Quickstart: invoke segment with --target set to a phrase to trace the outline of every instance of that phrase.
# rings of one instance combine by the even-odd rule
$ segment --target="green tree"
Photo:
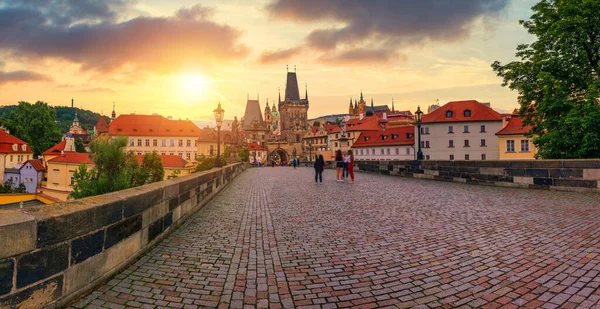
[[[198,164],[195,169],[194,172],[198,172],[212,169],[214,167],[215,157],[213,156],[206,156],[202,154],[196,158]]]
[[[497,61],[492,64],[492,68],[503,80],[503,85],[519,92],[519,114],[523,117],[525,125],[532,125],[529,136],[536,136],[533,141],[538,148],[538,156],[545,159],[564,158],[600,158],[600,108],[599,104],[600,92],[600,13],[600,0],[542,0],[532,8],[534,13],[529,20],[520,22],[528,32],[536,36],[537,40],[530,44],[522,44],[517,47],[516,57],[520,59],[503,65]]]
[[[87,164],[80,164],[73,174],[74,180],[75,180],[72,191],[70,194],[70,198],[77,199],[95,195],[95,189],[93,186],[93,171],[88,171]]]
[[[74,142],[75,146],[76,152],[80,153],[84,153],[86,152],[85,147],[81,138],[76,138]]]
[[[61,135],[57,129],[56,120],[56,111],[46,103],[39,101],[34,104],[26,102],[19,102],[18,106],[5,117],[0,118],[1,124],[9,130],[11,134],[28,143],[34,153],[35,157],[39,155],[44,151],[50,148],[59,140]]]
[[[180,176],[181,172],[178,168],[177,170],[174,170],[168,177],[168,179],[172,179],[176,178]]]
[[[249,151],[247,147],[248,146],[243,146],[245,147],[241,147],[238,153],[238,155],[241,161],[244,162],[248,162],[249,160]]]
[[[164,179],[164,170],[163,166],[162,161],[159,155],[156,151],[152,151],[154,152],[144,154],[143,158],[143,162],[141,168],[147,171],[148,179],[147,177],[146,183],[151,183],[161,181]]]

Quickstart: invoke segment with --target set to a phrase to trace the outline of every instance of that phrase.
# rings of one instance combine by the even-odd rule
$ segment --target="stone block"
[[[175,197],[170,199],[168,203],[169,203],[169,211],[171,211],[177,207],[179,206],[179,197],[177,196]]]
[[[15,266],[14,259],[10,259],[0,260],[0,296],[10,293],[12,289],[13,285],[13,280],[14,270]]]
[[[116,222],[122,219],[122,205],[120,201],[97,205],[93,204],[89,205],[85,205],[85,201],[74,201],[65,204],[65,212],[69,211],[68,207],[75,208],[72,212],[44,218],[37,223],[37,244],[38,248],[59,243],[96,230]]]
[[[464,183],[468,182],[466,181],[468,180],[464,178],[454,177],[452,179],[453,182]]]
[[[434,179],[434,176],[430,175],[422,174],[413,174],[413,177],[419,179]]]
[[[29,252],[35,249],[37,241],[36,237],[37,225],[35,220],[33,217],[18,211],[2,211],[0,214],[0,238],[0,259],[17,255],[22,253]]]
[[[61,245],[42,249],[38,251],[21,256],[17,261],[17,288],[21,288],[50,277],[66,269],[69,265],[69,243]]]
[[[97,232],[75,239],[71,243],[71,265],[83,262],[83,261],[102,252],[104,246],[105,230],[101,230]]]
[[[180,196],[183,192],[185,192],[189,191],[193,189],[197,186],[199,182],[199,178],[192,178],[180,182],[179,185],[179,192]]]
[[[190,198],[190,192],[188,191],[181,193],[179,197],[179,203],[180,205],[189,200]]]
[[[554,179],[554,185],[558,186],[571,187],[593,188],[596,188],[598,184],[598,181],[594,180],[571,179]]]
[[[432,170],[426,169],[424,170],[424,174],[429,175],[438,176],[440,175],[440,171],[436,170]]]
[[[582,178],[583,176],[583,169],[562,168],[558,169],[549,169],[549,177],[552,178]]]
[[[163,218],[160,218],[150,225],[148,229],[148,240],[149,244],[151,242],[159,235],[164,231]]]
[[[514,169],[528,168],[532,168],[532,161],[530,160],[526,161],[506,161],[509,162],[509,168]]]
[[[188,200],[181,204],[180,203],[181,215],[182,216],[184,216],[188,214],[193,208],[194,204],[189,200]]]
[[[564,161],[558,160],[535,160],[533,161],[532,162],[532,168],[562,168],[562,162]]]
[[[494,182],[495,186],[513,188],[528,188],[528,184],[523,183],[503,182]]]
[[[142,226],[142,227],[146,227],[157,220],[158,219],[162,217],[169,211],[169,207],[167,203],[168,202],[163,202],[150,208],[144,211],[142,217],[143,217]]]
[[[73,265],[66,270],[64,275],[65,287],[65,294],[70,295],[78,291],[94,281],[95,280],[104,276],[105,274],[105,265],[107,261],[108,254],[105,251],[77,264]],[[108,250],[110,250],[119,246],[116,246]]]
[[[166,214],[163,219],[164,226],[164,230],[165,230],[172,226],[173,222],[173,212],[170,212]]]
[[[546,185],[529,184],[528,187],[529,189],[542,190],[549,190],[550,186]]]
[[[59,276],[41,283],[19,292],[4,298],[0,298],[0,308],[43,308],[54,302],[62,296],[63,284],[63,276]]]
[[[164,191],[163,200],[170,200],[179,196],[179,185],[178,183],[174,183],[172,184],[167,185],[164,187]]]
[[[526,176],[542,178],[546,178],[550,176],[549,175],[548,169],[526,169],[525,172]]]
[[[181,209],[182,208],[178,207],[174,209],[173,208],[172,215],[173,222],[176,222],[180,220],[181,216]]]
[[[592,169],[596,169],[600,168],[600,160],[564,160],[563,163],[563,167],[566,168],[577,168]]]
[[[552,186],[553,184],[553,179],[551,178],[538,177],[534,177],[533,180],[533,184],[535,185]]]
[[[552,191],[557,191],[576,192],[584,193],[587,192],[593,192],[594,188],[579,187],[575,187],[555,186],[551,186],[549,189]]]
[[[128,260],[134,257],[141,250],[142,240],[142,231],[138,231],[123,241],[114,246],[106,251],[107,256],[106,261],[103,272],[107,273],[116,268],[120,266]]]
[[[583,169],[583,177],[584,179],[593,180],[600,180],[600,169]]]
[[[513,183],[528,184],[533,184],[533,177],[516,177],[518,176],[513,177]]]
[[[113,246],[122,240],[127,238],[131,235],[141,230],[142,228],[142,215],[137,215],[137,216],[126,219],[118,223],[107,228],[106,231],[105,250]]]
[[[149,191],[145,192],[141,192],[135,195],[129,197],[123,200],[123,212],[125,217],[130,217],[140,213],[147,209],[156,205],[162,202],[163,195],[164,193],[164,189],[156,189]]]
[[[506,169],[502,167],[483,167],[481,168],[480,169],[480,173],[483,174],[500,176],[504,176],[505,174]]]
[[[509,176],[520,177],[522,177],[527,176],[526,171],[525,169],[521,169],[509,168],[511,169],[507,169],[506,172]]]

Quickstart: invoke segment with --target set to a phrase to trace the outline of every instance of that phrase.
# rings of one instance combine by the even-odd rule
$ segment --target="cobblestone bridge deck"
[[[314,185],[312,168],[278,168],[249,169],[189,221],[132,265],[71,307],[106,308],[140,307],[145,308],[193,308],[204,307],[235,308],[335,308],[340,307],[463,308],[600,308],[600,200],[597,194],[539,191],[478,186],[358,173],[355,185],[335,182],[333,171],[325,171],[325,185]]]

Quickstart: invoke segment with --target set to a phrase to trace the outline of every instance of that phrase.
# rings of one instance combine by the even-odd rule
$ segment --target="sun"
[[[180,74],[178,82],[179,86],[182,96],[187,99],[194,99],[199,98],[203,94],[206,89],[207,85],[207,80],[204,76],[200,74],[190,73]]]

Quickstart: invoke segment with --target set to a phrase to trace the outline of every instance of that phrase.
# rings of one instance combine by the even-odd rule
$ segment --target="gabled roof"
[[[20,170],[21,169],[27,165],[29,163],[35,170],[39,172],[41,171],[45,171],[46,169],[43,164],[41,160],[37,159],[32,159],[27,161],[21,166]]]
[[[447,103],[429,114],[423,115],[423,123],[432,123],[455,122],[487,121],[501,121],[502,117],[500,114],[488,106],[475,100],[469,100],[465,101],[455,101]],[[465,117],[465,110],[469,110],[471,113],[471,117]],[[447,112],[452,112],[452,117],[447,117]]]
[[[32,151],[28,144],[16,137],[11,135],[4,130],[0,128],[0,153],[32,153]],[[13,146],[15,143],[17,146],[17,151],[13,150]],[[27,145],[24,151],[22,145]]]
[[[121,115],[111,122],[109,126],[109,135],[116,135],[139,136],[165,136],[188,137],[199,137],[202,130],[191,121],[187,120],[171,120],[159,115],[133,115]]]
[[[251,151],[266,151],[266,149],[256,143],[249,143],[248,146],[248,150]]]
[[[104,117],[105,116],[101,116],[95,126],[95,130],[98,131],[94,133],[98,134],[100,132],[108,132],[109,130],[109,126],[106,121]]]
[[[49,160],[48,163],[70,163],[79,164],[83,163],[88,164],[94,164],[93,160],[90,158],[88,153],[66,152],[65,153],[57,156]]]
[[[377,131],[381,130],[380,121],[386,121],[373,114],[373,116],[363,117],[363,119],[357,118],[352,119],[346,122],[346,132],[357,131]]]
[[[383,146],[413,145],[415,140],[414,137],[414,126],[404,126],[400,127],[387,128],[383,131],[366,131],[362,133],[353,145],[352,148],[364,147]]]
[[[524,127],[523,124],[523,120],[521,117],[513,116],[508,122],[506,126],[496,133],[496,135],[523,135],[527,133],[531,130],[532,127],[528,125]]]
[[[331,124],[325,124],[324,126],[328,134],[337,133],[341,132],[340,131],[340,129],[339,125]]]
[[[162,162],[164,168],[185,168],[188,163],[188,161],[177,155],[159,155],[160,158]],[[138,164],[141,165],[143,164],[143,155],[136,155],[136,159],[138,160]]]
[[[61,154],[61,152],[65,149],[66,145],[66,140],[64,140],[59,143],[55,145],[49,149],[44,152],[43,151],[43,155]]]

